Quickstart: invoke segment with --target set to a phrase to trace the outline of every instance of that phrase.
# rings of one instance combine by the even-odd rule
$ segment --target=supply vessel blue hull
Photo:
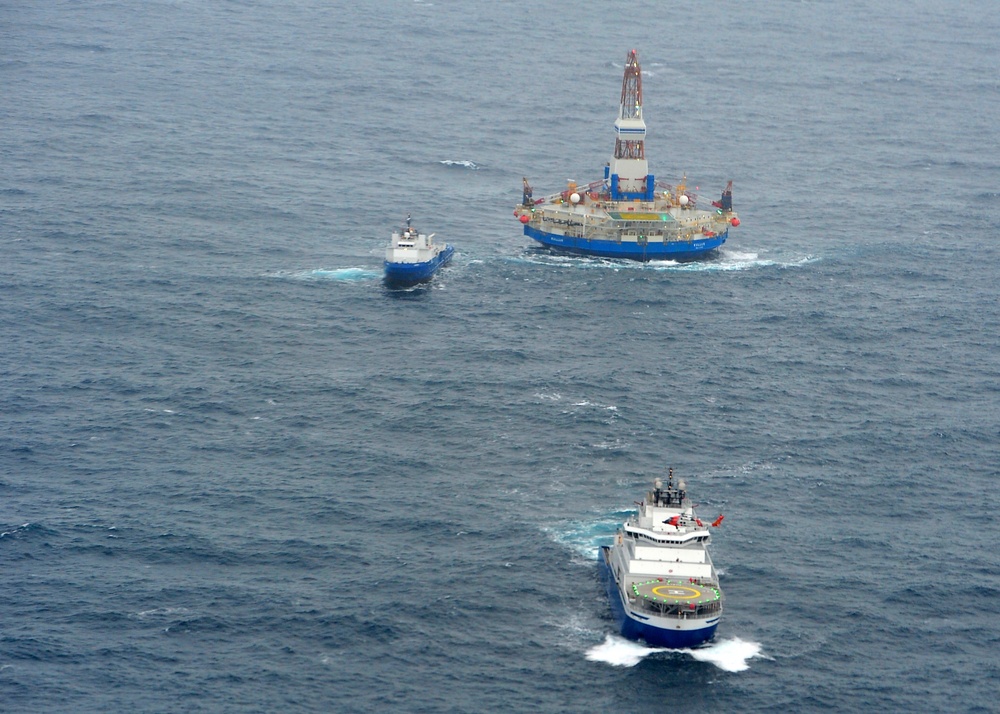
[[[454,246],[446,245],[437,255],[429,260],[421,262],[391,262],[387,259],[384,263],[385,271],[385,282],[395,286],[404,286],[416,284],[430,280],[438,271],[442,267],[449,263],[454,253]]]

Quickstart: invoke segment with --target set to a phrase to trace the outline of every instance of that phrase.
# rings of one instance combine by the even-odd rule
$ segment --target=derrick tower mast
[[[636,53],[633,49],[628,55],[623,76],[621,100],[619,115],[615,122],[616,139],[614,156],[607,169],[605,178],[610,180],[610,191],[612,200],[634,199],[653,200],[654,177],[648,173],[648,167],[644,152],[644,140],[646,129],[642,116],[642,89],[641,70]]]

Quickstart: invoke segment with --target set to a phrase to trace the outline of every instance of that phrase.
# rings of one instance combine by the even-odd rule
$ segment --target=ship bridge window
[[[638,540],[643,540],[661,544],[679,545],[684,544],[682,540],[653,537],[646,534],[627,531],[626,532],[630,535]]]

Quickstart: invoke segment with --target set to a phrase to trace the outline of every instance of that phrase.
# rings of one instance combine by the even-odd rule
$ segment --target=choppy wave
[[[0,532],[0,538],[11,537],[16,537],[23,533],[27,532],[31,528],[32,524],[30,523],[25,523],[6,531]]]
[[[437,162],[447,167],[454,168],[460,168],[472,170],[478,170],[482,168],[480,165],[470,160],[444,160]]]

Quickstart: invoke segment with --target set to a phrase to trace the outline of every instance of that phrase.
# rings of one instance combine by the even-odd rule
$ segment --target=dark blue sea
[[[996,712],[1000,645],[1000,17],[993,2],[945,0],[571,3],[504,1],[63,0],[0,3],[0,704],[3,712]],[[539,196],[599,178],[613,150],[623,63],[633,47],[642,61],[647,158],[658,180],[686,180],[711,201],[731,178],[741,223],[717,256],[698,263],[641,263],[555,256],[531,244],[512,214],[525,175]],[[696,651],[651,650],[616,636],[594,555],[656,477],[672,465],[706,516],[726,515],[712,542],[727,601],[715,643]],[[455,261],[424,287],[390,291],[380,280],[385,243],[408,212],[417,227],[457,246]]]

